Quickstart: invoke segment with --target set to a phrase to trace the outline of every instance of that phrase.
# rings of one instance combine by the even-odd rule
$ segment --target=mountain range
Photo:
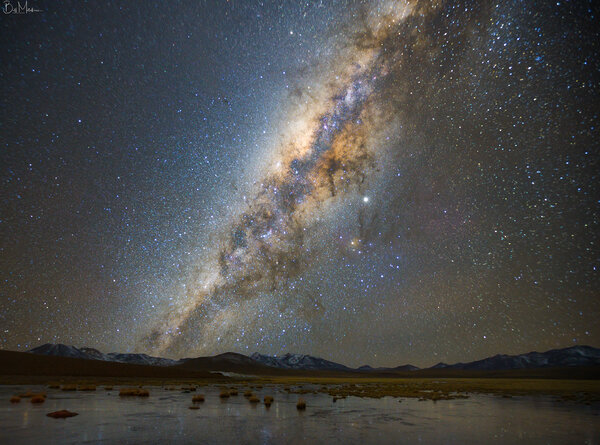
[[[545,352],[531,352],[519,355],[504,355],[500,354],[480,360],[466,363],[458,363],[451,365],[440,363],[436,364],[431,368],[439,369],[484,370],[532,369],[533,368],[556,367],[589,366],[600,365],[600,349],[588,346],[574,346],[567,348],[550,350]]]
[[[367,373],[373,372],[386,373],[413,371],[419,370],[417,366],[409,365],[387,368],[374,368],[367,365],[354,369],[341,364],[308,355],[288,353],[282,356],[272,356],[256,353],[250,356],[234,353],[226,353],[211,357],[185,358],[179,360],[157,357],[136,353],[103,353],[94,348],[69,346],[62,344],[49,344],[30,349],[30,353],[41,355],[66,357],[111,362],[168,367],[172,366],[191,367],[200,365],[209,366],[216,368],[253,367],[258,370],[272,369],[303,370],[324,370]],[[503,370],[560,367],[595,366],[600,365],[600,349],[588,346],[574,346],[567,348],[550,350],[545,352],[533,352],[517,355],[497,355],[473,362],[451,364],[439,363],[427,369],[488,370]]]
[[[149,356],[145,354],[131,353],[111,353],[105,354],[93,348],[85,347],[79,348],[62,344],[54,344],[48,343],[32,349],[28,352],[41,355],[56,356],[94,360],[142,365],[163,366],[172,366],[181,363],[181,360],[175,360],[164,358]]]

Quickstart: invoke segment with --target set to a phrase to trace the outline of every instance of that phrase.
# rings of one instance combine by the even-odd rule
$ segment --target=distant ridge
[[[395,367],[381,367],[375,368],[365,365],[355,369],[338,363],[309,355],[288,353],[282,356],[271,356],[255,352],[251,356],[235,353],[225,353],[210,357],[187,358],[176,360],[133,353],[103,353],[94,348],[69,346],[62,344],[52,344],[48,343],[32,349],[28,352],[39,355],[56,356],[111,362],[168,367],[173,366],[189,367],[201,364],[230,369],[249,367],[259,370],[271,368],[287,370],[320,371],[335,371],[369,373],[417,372],[418,367],[408,364]],[[451,364],[439,363],[427,369],[436,370],[506,370],[563,367],[600,366],[600,349],[589,346],[574,346],[561,349],[555,349],[544,352],[533,352],[517,355],[497,355],[473,362]]]
[[[408,364],[406,365],[402,365],[395,367],[380,367],[374,368],[369,365],[364,365],[356,369],[357,371],[370,372],[377,372],[410,371],[415,371],[421,369],[413,365]]]
[[[254,360],[265,365],[277,368],[284,369],[320,370],[324,370],[328,369],[333,370],[339,370],[350,371],[352,369],[344,365],[309,355],[294,354],[288,353],[280,357],[260,354],[256,352],[249,357]]]
[[[149,356],[145,354],[125,353],[111,353],[105,354],[93,348],[84,347],[79,348],[62,344],[52,344],[48,343],[32,349],[28,352],[40,355],[58,356],[111,362],[158,366],[173,366],[182,362],[165,358]]]
[[[438,363],[431,368],[434,369],[488,370],[530,369],[534,368],[588,366],[600,365],[600,349],[588,346],[574,346],[561,349],[555,349],[544,352],[530,352],[525,354],[515,355],[502,355],[500,354],[480,360],[466,363],[458,363],[451,365],[443,363]]]

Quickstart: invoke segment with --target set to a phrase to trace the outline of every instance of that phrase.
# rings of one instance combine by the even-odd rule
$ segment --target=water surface
[[[214,444],[326,443],[363,444],[433,443],[462,444],[470,443],[503,444],[600,444],[600,406],[560,402],[551,397],[517,397],[508,399],[495,396],[475,395],[468,399],[435,401],[390,398],[372,399],[351,397],[333,402],[330,396],[323,394],[290,395],[279,387],[265,387],[254,392],[259,396],[272,395],[276,399],[269,410],[262,404],[253,407],[241,394],[223,401],[218,397],[219,387],[200,387],[197,392],[187,393],[149,386],[150,398],[119,398],[117,386],[111,391],[67,392],[37,386],[0,386],[0,444],[62,444],[101,443],[140,444],[170,442],[181,444],[191,443]],[[48,392],[45,404],[33,405],[25,398],[18,404],[9,404],[9,397],[29,390]],[[62,409],[78,412],[78,416],[66,419],[47,418],[46,413]],[[198,410],[189,410],[194,394],[205,394],[206,400]],[[300,396],[308,402],[306,411],[298,412],[296,402]]]

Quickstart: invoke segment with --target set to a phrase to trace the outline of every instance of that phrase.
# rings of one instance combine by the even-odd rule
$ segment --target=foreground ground
[[[98,377],[79,378],[73,377],[50,378],[35,376],[0,376],[0,384],[7,385],[27,384],[46,385],[54,389],[75,390],[100,390],[106,387],[145,387],[152,393],[152,387],[159,387],[176,390],[201,391],[201,387],[216,387],[226,390],[231,387],[251,390],[272,386],[291,394],[328,394],[336,400],[350,396],[369,398],[381,398],[386,396],[400,398],[414,398],[433,401],[466,398],[474,394],[488,394],[506,397],[534,395],[554,396],[559,400],[589,404],[593,402],[600,402],[600,380],[595,380],[480,378],[351,378],[329,377],[305,377],[301,378],[265,376],[247,377],[216,377],[209,379],[168,379],[120,377],[116,378]]]
[[[600,443],[600,389],[598,381],[543,379],[408,378],[272,377],[226,377],[216,374],[207,379],[200,378],[22,377],[0,377],[0,442],[16,445],[101,443],[144,444],[158,443],[205,444],[235,443],[240,444],[353,444],[446,443],[527,444]],[[73,417],[55,419],[61,412]]]

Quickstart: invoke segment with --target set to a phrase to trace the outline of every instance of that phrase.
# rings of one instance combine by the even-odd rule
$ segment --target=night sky
[[[1,14],[0,207],[0,349],[25,350],[47,342],[95,347],[106,352],[141,352],[175,358],[227,352],[305,353],[352,365],[394,366],[406,363],[422,366],[583,344],[600,346],[599,216],[600,12],[592,1],[413,2],[306,1],[238,1],[193,2],[28,2],[41,13]]]

